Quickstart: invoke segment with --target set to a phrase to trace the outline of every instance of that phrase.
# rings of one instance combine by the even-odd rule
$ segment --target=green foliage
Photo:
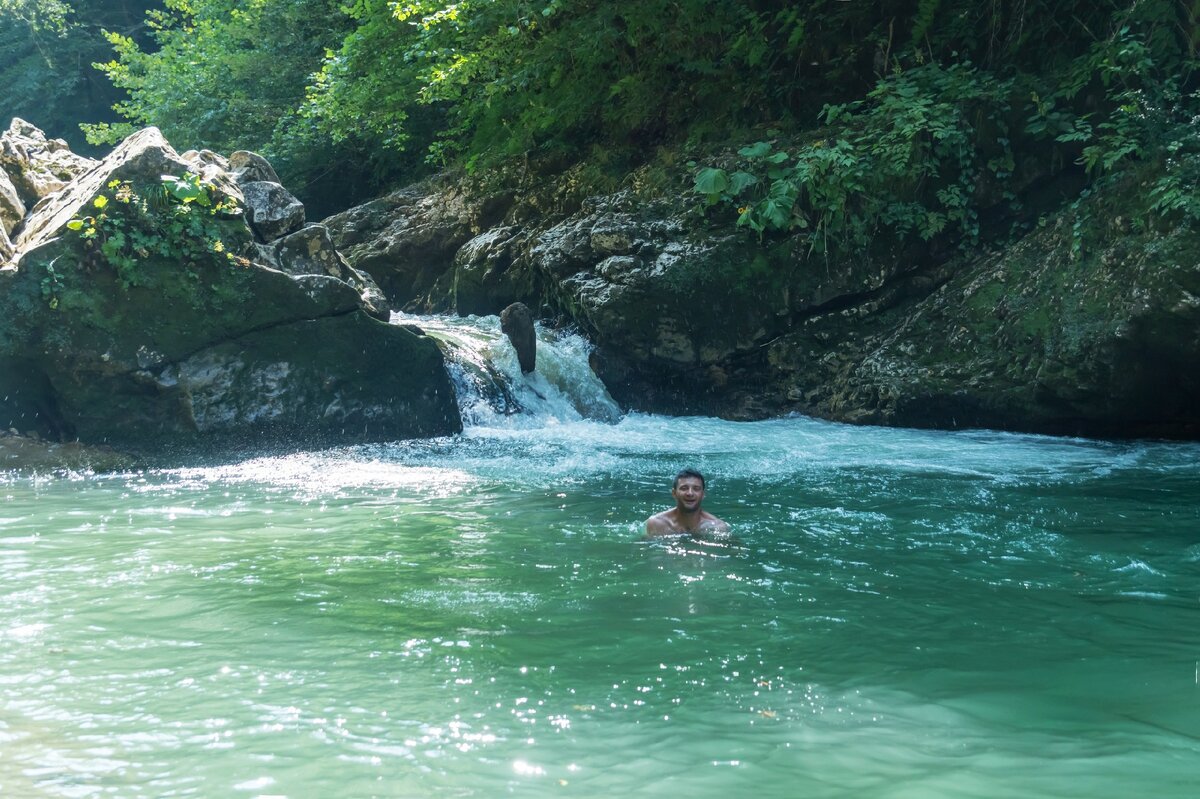
[[[207,148],[226,153],[243,148],[261,153],[270,160],[286,184],[318,215],[372,194],[396,169],[377,156],[361,125],[349,120],[336,137],[304,113],[306,93],[328,50],[338,45],[351,29],[350,18],[342,11],[342,0],[166,0],[147,16],[150,44],[112,30],[106,34],[115,55],[97,66],[127,97],[115,106],[127,123],[87,125],[89,140],[114,143],[140,125],[157,125],[178,149]]]
[[[967,63],[946,68],[930,64],[881,79],[864,101],[824,108],[823,115],[828,126],[815,138],[792,153],[762,141],[739,150],[744,168],[730,172],[708,167],[697,172],[695,188],[710,204],[722,200],[738,207],[738,222],[761,235],[769,231],[805,231],[812,249],[823,251],[865,248],[882,227],[902,238],[915,234],[926,241],[948,229],[969,241],[978,237],[978,215],[973,203],[980,174],[985,171],[1003,181],[1011,172],[1012,154],[1004,133],[1011,83],[994,79]]]
[[[107,28],[135,38],[142,36],[141,20],[147,9],[160,4],[155,0],[0,0],[0,86],[0,122],[5,125],[12,116],[24,117],[55,137],[65,137],[78,152],[90,151],[77,125],[82,120],[112,123],[119,119],[110,106],[119,99],[121,93],[92,68],[92,62],[105,57],[109,50],[100,29]]]
[[[159,187],[135,187],[127,181],[112,180],[93,200],[90,214],[77,217],[67,223],[67,228],[77,234],[84,247],[86,265],[92,268],[106,263],[114,270],[121,286],[126,289],[142,284],[145,264],[152,259],[178,263],[194,278],[198,278],[197,267],[215,259],[237,264],[238,259],[227,251],[220,237],[219,219],[242,213],[231,199],[216,197],[213,186],[193,172],[181,176],[163,175]]]
[[[1056,143],[1078,146],[1078,163],[1100,184],[1119,180],[1123,169],[1150,163],[1160,175],[1149,188],[1150,211],[1160,218],[1200,223],[1200,129],[1195,124],[1200,115],[1200,91],[1185,88],[1194,85],[1197,70],[1195,25],[1190,26],[1191,38],[1180,37],[1175,3],[1148,2],[1135,5],[1118,18],[1113,34],[1093,43],[1087,52],[1073,63],[1058,91],[1044,98],[1036,97],[1036,110],[1028,122],[1028,130],[1042,136],[1053,135]],[[1081,218],[1076,223],[1073,252],[1080,250]],[[1070,106],[1082,102],[1090,109],[1075,115]],[[1200,7],[1193,7],[1190,20],[1194,23]],[[1133,219],[1135,225],[1144,226],[1151,220]],[[1080,214],[1078,200],[1072,206]]]

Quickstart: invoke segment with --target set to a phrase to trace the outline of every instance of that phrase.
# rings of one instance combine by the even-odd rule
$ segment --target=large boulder
[[[0,429],[137,451],[258,450],[447,434],[462,429],[451,386],[435,343],[423,335],[377,320],[363,300],[364,287],[337,262],[286,257],[290,273],[239,255],[254,252],[253,234],[221,185],[238,191],[231,175],[223,174],[205,188],[207,200],[184,205],[149,187],[161,187],[161,174],[196,175],[182,190],[196,187],[200,173],[222,168],[216,158],[182,158],[151,128],[129,138],[102,162],[32,211],[17,240],[17,263],[0,270]],[[186,218],[186,224],[154,226],[158,221]]]

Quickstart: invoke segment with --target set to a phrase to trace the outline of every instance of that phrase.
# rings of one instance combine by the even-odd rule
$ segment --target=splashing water
[[[514,348],[501,331],[499,317],[416,317],[395,313],[393,323],[416,325],[441,344],[456,391],[465,426],[539,427],[549,424],[586,419],[614,422],[620,418],[620,410],[588,365],[589,344],[580,336],[572,332],[548,330],[540,323],[535,326],[537,337],[537,367],[531,374],[522,374]]]

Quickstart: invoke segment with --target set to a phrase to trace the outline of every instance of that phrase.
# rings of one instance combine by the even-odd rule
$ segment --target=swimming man
[[[692,469],[684,469],[675,476],[671,493],[676,502],[675,508],[663,511],[650,517],[645,524],[645,538],[669,536],[690,535],[694,537],[704,533],[726,533],[730,529],[728,524],[702,508],[701,504],[705,494],[705,479],[701,473]]]

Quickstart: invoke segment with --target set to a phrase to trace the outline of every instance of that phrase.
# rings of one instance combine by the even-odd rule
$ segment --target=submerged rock
[[[45,440],[37,436],[22,436],[11,431],[7,432],[0,431],[0,472],[6,471],[39,472],[58,470],[108,472],[137,468],[138,461],[127,454],[105,447],[91,447],[75,442],[58,442]]]
[[[16,261],[0,271],[0,428],[52,439],[151,452],[238,452],[449,434],[462,428],[440,352],[429,338],[372,318],[382,312],[363,300],[373,287],[340,259],[321,229],[271,249],[275,264],[260,262],[252,233],[236,204],[242,192],[216,154],[179,156],[154,128],[128,138],[109,156],[27,214],[16,242]],[[182,236],[163,220],[187,219]],[[164,190],[162,174],[185,178]],[[186,204],[173,199],[172,192],[193,198]]]

